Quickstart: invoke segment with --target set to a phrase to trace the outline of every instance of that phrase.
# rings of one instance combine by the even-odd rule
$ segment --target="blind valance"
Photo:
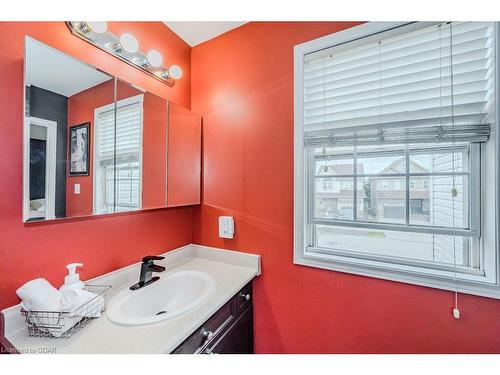
[[[478,124],[476,125],[462,125],[448,126],[444,125],[419,127],[399,127],[382,129],[354,130],[352,128],[348,131],[316,131],[305,134],[304,143],[305,147],[319,147],[357,145],[398,144],[436,143],[463,142],[485,142],[489,139],[490,129],[490,124]]]

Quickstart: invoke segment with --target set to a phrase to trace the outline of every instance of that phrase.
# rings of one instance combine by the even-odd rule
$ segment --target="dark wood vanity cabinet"
[[[237,293],[211,317],[179,346],[171,354],[249,354],[253,353],[253,306],[252,283],[250,282]]]
[[[253,353],[253,309],[250,305],[234,322],[229,328],[229,329],[222,334],[219,339],[207,347],[206,354],[249,354]]]

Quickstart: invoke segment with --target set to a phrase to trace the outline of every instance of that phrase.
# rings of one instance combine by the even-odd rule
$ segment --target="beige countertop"
[[[212,276],[215,282],[215,288],[207,298],[197,307],[177,317],[144,326],[127,326],[115,324],[107,319],[105,312],[102,317],[94,320],[70,338],[57,339],[53,338],[34,338],[28,336],[24,319],[20,314],[20,305],[13,306],[2,311],[4,322],[4,336],[20,353],[74,353],[170,353],[211,316],[245,285],[260,273],[260,256],[256,255],[195,245],[189,245],[163,254],[165,259],[156,263],[167,267],[166,271],[159,276],[165,276],[178,271],[202,271]],[[108,300],[118,292],[137,282],[140,270],[140,263],[135,264],[87,281],[88,284],[101,284],[112,285]]]

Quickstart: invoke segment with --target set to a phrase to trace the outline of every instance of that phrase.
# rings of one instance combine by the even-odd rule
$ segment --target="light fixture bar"
[[[171,87],[175,86],[176,78],[180,79],[182,72],[181,68],[177,65],[173,65],[168,68],[160,64],[151,64],[148,60],[148,54],[142,52],[139,47],[137,49],[122,45],[120,40],[124,35],[129,44],[133,43],[133,35],[129,34],[125,34],[120,37],[115,35],[104,27],[100,27],[97,31],[92,27],[92,23],[81,21],[65,21],[72,34],[134,67],[155,78]],[[160,52],[154,51],[152,55],[155,55],[156,61],[160,60],[158,56]],[[151,52],[149,55],[151,60]]]

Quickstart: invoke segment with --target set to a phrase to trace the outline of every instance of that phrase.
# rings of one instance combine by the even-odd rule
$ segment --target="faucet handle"
[[[149,255],[142,258],[142,262],[145,263],[151,262],[157,260],[162,260],[166,257],[160,256],[153,256]]]

